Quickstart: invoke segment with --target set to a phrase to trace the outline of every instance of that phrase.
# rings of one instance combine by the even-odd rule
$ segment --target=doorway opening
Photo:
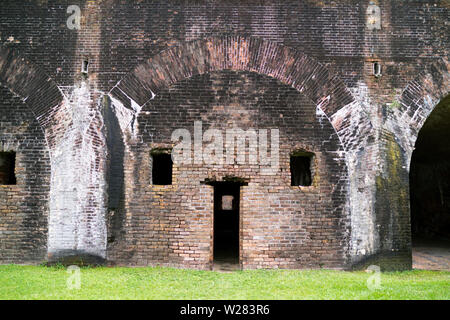
[[[413,250],[413,267],[423,269],[450,269],[450,143],[450,95],[437,105],[426,121],[419,133],[411,160],[410,171],[411,226],[411,230]]]
[[[226,265],[238,267],[239,266],[240,228],[240,183],[232,182],[217,182],[213,184],[214,188],[214,209],[213,252],[213,261],[214,265]]]

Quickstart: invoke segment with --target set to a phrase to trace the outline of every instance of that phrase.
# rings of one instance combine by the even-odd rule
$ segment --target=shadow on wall
[[[450,240],[450,124],[450,96],[448,96],[437,105],[424,124],[418,136],[412,157],[410,171],[411,218],[413,243],[422,239],[435,240]]]
[[[120,235],[124,218],[124,156],[125,148],[122,131],[119,123],[117,117],[111,107],[111,103],[109,97],[105,96],[103,100],[103,116],[106,129],[107,150],[107,189],[108,199],[107,203],[108,207],[107,214],[107,229],[108,245],[114,242]]]

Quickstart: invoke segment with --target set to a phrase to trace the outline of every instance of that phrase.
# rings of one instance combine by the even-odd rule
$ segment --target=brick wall
[[[5,0],[0,7],[0,82],[24,101],[34,115],[48,144],[53,176],[49,208],[49,253],[92,254],[104,259],[108,240],[111,260],[141,264],[156,262],[190,265],[203,268],[207,266],[206,247],[197,252],[176,253],[179,241],[164,236],[164,225],[154,226],[158,241],[133,236],[144,225],[149,227],[147,212],[139,201],[153,201],[150,194],[142,199],[137,196],[149,189],[147,172],[135,186],[139,170],[150,170],[148,151],[150,143],[168,144],[161,135],[156,142],[145,140],[153,124],[148,122],[147,132],[141,130],[146,114],[140,112],[160,99],[160,95],[182,84],[206,80],[207,74],[224,75],[232,79],[238,74],[251,72],[280,81],[275,87],[291,86],[318,111],[316,118],[336,134],[331,138],[341,143],[321,146],[322,159],[328,159],[326,152],[343,151],[334,161],[346,167],[347,178],[339,180],[339,188],[346,190],[333,205],[338,212],[344,204],[347,211],[324,222],[343,226],[330,228],[326,235],[341,246],[315,250],[322,255],[302,263],[294,262],[293,253],[278,261],[274,252],[283,253],[271,239],[267,239],[265,258],[242,257],[248,268],[266,265],[302,266],[324,264],[330,266],[358,265],[377,261],[391,268],[410,268],[409,201],[407,196],[409,163],[417,134],[434,107],[448,94],[448,1],[373,1],[380,9],[380,29],[370,30],[367,16],[369,1],[345,0],[331,3],[311,0],[297,1],[122,1],[118,0],[82,1],[31,0],[23,1]],[[67,7],[74,4],[81,8],[81,30],[69,30]],[[198,206],[200,215],[210,212],[211,187],[202,184],[200,193],[204,202]],[[172,129],[172,115],[158,108],[153,115]],[[321,139],[328,141],[321,130],[312,130],[307,138],[312,145]],[[162,190],[168,202],[175,206],[180,200],[173,191]],[[373,61],[382,65],[382,77],[373,77]],[[89,60],[89,75],[80,74],[82,60]],[[339,240],[331,235],[337,229],[348,232]],[[162,217],[169,217],[170,213],[156,206],[154,210]],[[251,184],[242,188],[242,197],[256,186]],[[243,247],[259,246],[256,241],[243,241]],[[326,187],[320,196],[335,198]],[[299,220],[315,224],[315,218],[306,217]],[[301,243],[298,238],[287,236],[294,243]],[[293,191],[289,188],[284,194],[290,198]],[[196,233],[206,232],[206,223]],[[205,89],[211,94],[211,86],[206,82]],[[8,257],[20,254],[10,251]],[[73,184],[79,187],[70,193]],[[256,126],[264,122],[251,121]]]
[[[110,245],[109,257],[114,261],[123,264],[131,263],[141,265],[156,263],[209,269],[212,255],[213,186],[201,184],[206,181],[222,181],[227,175],[247,180],[249,185],[241,187],[241,263],[244,268],[342,267],[347,261],[349,234],[349,216],[345,210],[347,173],[342,147],[332,127],[324,115],[318,116],[315,105],[299,92],[269,77],[253,73],[224,70],[190,78],[162,91],[144,107],[138,119],[138,143],[131,143],[125,158],[126,209],[129,213],[125,220],[124,235]],[[218,129],[222,131],[224,142],[226,129],[236,128],[257,130],[278,128],[280,132],[280,167],[272,176],[261,172],[262,164],[251,164],[237,165],[237,159],[228,165],[207,164],[176,165],[173,175],[173,185],[164,186],[152,185],[151,172],[152,163],[150,154],[152,149],[159,147],[171,148],[174,144],[170,138],[174,129],[188,129],[194,137],[194,121],[201,121],[203,130]],[[297,149],[305,149],[315,154],[313,165],[314,172],[313,185],[309,187],[292,186],[289,165],[290,154]],[[244,153],[249,153],[248,149],[236,151]],[[228,146],[224,143],[224,156]]]
[[[49,153],[44,135],[40,126],[27,106],[17,97],[11,94],[8,89],[0,86],[0,152],[16,152],[16,162],[15,167],[16,185],[0,185],[0,263],[31,263],[44,261],[47,250],[48,215],[49,211],[50,167]]]

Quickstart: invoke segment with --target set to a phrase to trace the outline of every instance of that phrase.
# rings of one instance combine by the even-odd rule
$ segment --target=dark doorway
[[[213,250],[214,254],[214,263],[239,264],[239,223],[240,217],[239,213],[240,201],[240,184],[231,182],[222,182],[214,184],[214,246]]]
[[[411,224],[413,251],[421,254],[421,248],[428,248],[427,251],[431,252],[431,248],[450,248],[450,124],[450,97],[446,97],[432,112],[419,133],[411,160],[410,173]],[[430,257],[430,261],[435,258]]]
[[[308,153],[303,152],[299,154],[291,155],[290,160],[291,182],[291,186],[311,186],[312,181],[311,166],[311,161],[314,154]]]

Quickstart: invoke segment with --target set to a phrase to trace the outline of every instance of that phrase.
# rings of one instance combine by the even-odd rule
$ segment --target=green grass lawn
[[[209,271],[196,271],[157,267],[135,268],[109,268],[105,267],[80,269],[81,289],[68,289],[67,283],[71,274],[63,267],[4,265],[0,267],[0,299],[445,299],[450,300],[450,272],[418,271],[387,273],[380,273],[380,288],[372,290],[368,290],[367,279],[373,275],[365,272],[352,272],[325,270],[264,270],[238,271],[231,273],[221,273]]]

